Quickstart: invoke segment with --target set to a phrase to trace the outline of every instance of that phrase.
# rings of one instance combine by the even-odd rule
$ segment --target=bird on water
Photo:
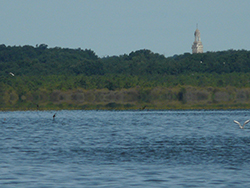
[[[238,121],[234,120],[235,123],[238,124],[241,129],[244,129],[244,127],[246,124],[250,122],[250,120],[246,120],[242,126],[241,125]]]

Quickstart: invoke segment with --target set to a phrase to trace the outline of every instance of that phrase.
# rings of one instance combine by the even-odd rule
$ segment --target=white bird
[[[9,74],[13,76],[14,76],[14,75],[11,71]]]
[[[241,125],[238,121],[234,120],[235,123],[238,124],[241,129],[243,129],[246,124],[250,122],[250,120],[246,120],[242,126]]]

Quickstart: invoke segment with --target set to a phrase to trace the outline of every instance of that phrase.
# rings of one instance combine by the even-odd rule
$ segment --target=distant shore
[[[221,87],[223,88],[205,87],[177,86],[170,88],[161,87],[149,88],[142,88],[138,87],[127,89],[115,90],[101,89],[87,90],[81,89],[64,91],[58,90],[50,91],[42,91],[25,95],[18,97],[18,95],[14,93],[6,93],[4,97],[7,102],[1,104],[0,111],[17,110],[61,110],[65,109],[78,110],[169,110],[210,109],[208,110],[217,109],[250,109],[250,88]]]

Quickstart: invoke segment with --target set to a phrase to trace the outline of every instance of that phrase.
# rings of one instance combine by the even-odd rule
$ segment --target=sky
[[[191,47],[194,40],[194,33],[197,24],[201,34],[201,38],[204,52],[211,51],[222,51],[231,49],[238,50],[244,49],[250,50],[250,0],[138,0],[0,0],[0,44],[4,44],[7,46],[17,46],[47,44],[49,48],[59,47],[77,49],[77,48],[93,50],[99,57],[128,54],[133,51],[144,49],[148,49],[155,53],[163,54],[167,57],[192,52]]]

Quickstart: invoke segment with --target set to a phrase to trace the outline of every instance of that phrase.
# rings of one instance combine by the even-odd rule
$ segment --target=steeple
[[[195,29],[194,35],[195,39],[193,44],[192,47],[192,53],[203,53],[203,46],[201,41],[200,32],[198,28],[198,23],[196,26],[196,31]]]

